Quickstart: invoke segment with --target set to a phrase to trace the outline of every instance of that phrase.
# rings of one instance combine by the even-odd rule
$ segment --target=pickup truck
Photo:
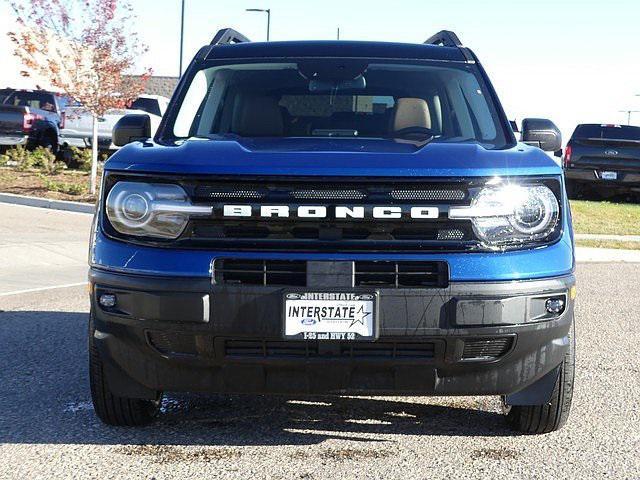
[[[605,197],[610,197],[617,194],[632,193],[640,193],[640,127],[610,124],[582,124],[577,126],[565,149],[563,161],[568,192],[572,195],[580,195],[591,190]]]
[[[64,111],[69,100],[64,96],[56,93],[42,90],[1,89],[0,94],[0,147],[7,147],[21,145],[31,148],[39,146],[50,148],[55,154],[59,148],[59,134],[64,125],[65,116]]]
[[[99,148],[103,150],[114,150],[118,148],[112,143],[112,133],[113,127],[120,118],[127,114],[149,114],[153,133],[157,129],[168,104],[169,98],[153,95],[142,95],[132,103],[128,109],[119,110],[115,109],[109,111],[102,117],[98,118],[98,136]],[[65,127],[61,132],[61,142],[62,146],[90,147],[93,133],[93,120],[91,115],[79,104],[67,106]]]
[[[508,421],[518,432],[543,433],[558,430],[568,419],[573,390],[575,353],[574,305],[576,296],[572,226],[561,165],[543,152],[560,150],[561,134],[550,120],[523,121],[523,138],[537,147],[518,142],[489,79],[475,54],[450,31],[439,32],[422,44],[332,41],[252,42],[229,28],[200,49],[182,77],[155,137],[147,115],[126,115],[114,126],[113,141],[121,147],[106,163],[90,241],[89,379],[95,414],[107,424],[133,426],[150,422],[159,413],[163,392],[346,395],[500,395]]]

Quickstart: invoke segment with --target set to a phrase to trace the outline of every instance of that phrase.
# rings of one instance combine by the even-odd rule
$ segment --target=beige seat
[[[397,132],[406,128],[413,127],[421,127],[431,129],[431,118],[428,105],[425,99],[417,98],[398,98],[394,108],[393,122],[392,127],[393,132]]]
[[[284,125],[282,112],[275,98],[266,96],[250,94],[239,96],[233,112],[231,127],[232,132],[245,137],[275,137],[282,136],[284,131]]]

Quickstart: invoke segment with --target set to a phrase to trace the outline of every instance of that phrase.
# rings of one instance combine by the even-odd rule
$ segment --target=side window
[[[174,124],[174,135],[177,137],[189,137],[191,134],[191,129],[192,125],[195,120],[209,88],[209,83],[205,71],[201,70],[196,73],[191,84],[191,85],[180,106],[180,110]]]

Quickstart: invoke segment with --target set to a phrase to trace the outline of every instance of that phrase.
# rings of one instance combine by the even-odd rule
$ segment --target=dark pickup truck
[[[59,145],[59,132],[64,126],[64,109],[68,102],[65,97],[55,93],[41,90],[31,90],[1,89],[0,94],[0,148],[21,145],[31,148],[42,146],[57,152]]]
[[[567,188],[571,193],[578,194],[590,189],[604,196],[611,196],[621,193],[640,193],[640,127],[603,124],[582,124],[577,126],[566,148],[564,158],[564,165]]]

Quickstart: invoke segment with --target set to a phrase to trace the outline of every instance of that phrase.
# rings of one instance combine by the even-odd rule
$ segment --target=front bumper
[[[29,137],[25,135],[13,136],[7,136],[0,133],[0,146],[26,146],[32,143]]]
[[[569,344],[568,335],[573,316],[572,288],[575,281],[573,275],[544,280],[482,283],[453,283],[442,289],[379,289],[379,338],[374,342],[282,341],[282,294],[288,289],[277,287],[212,285],[209,279],[149,277],[108,272],[94,268],[90,270],[91,298],[96,330],[94,338],[102,359],[108,367],[105,374],[111,390],[124,396],[153,398],[155,390],[245,393],[336,394],[505,395],[519,392],[554,372],[561,363]],[[549,316],[543,309],[545,298],[565,295],[567,308],[559,316]],[[97,299],[103,292],[117,295],[117,306],[110,309],[100,308]],[[340,287],[324,289],[339,292]]]
[[[620,191],[640,191],[640,172],[626,171],[615,170],[615,166],[609,169],[604,168],[599,170],[592,168],[569,168],[565,170],[565,178],[567,182],[584,185],[597,188]],[[617,172],[617,180],[610,180],[601,178],[601,170],[611,170]]]

